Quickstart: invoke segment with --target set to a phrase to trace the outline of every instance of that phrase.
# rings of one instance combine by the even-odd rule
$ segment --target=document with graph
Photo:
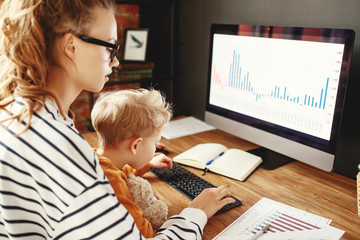
[[[263,198],[242,215],[224,230],[214,238],[214,240],[229,239],[250,239],[266,226],[271,226],[257,239],[261,240],[290,239],[310,239],[314,240],[319,239],[339,240],[344,233],[344,231],[330,226],[331,220],[285,204],[267,198]]]

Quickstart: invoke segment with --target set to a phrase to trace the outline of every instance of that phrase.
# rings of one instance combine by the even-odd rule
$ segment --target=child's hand
[[[156,148],[164,149],[168,147],[164,144],[160,142],[159,141],[156,145]]]
[[[168,168],[172,169],[172,160],[170,158],[163,154],[156,154],[150,162],[150,167],[155,168],[160,168],[164,170],[168,169]]]
[[[215,214],[220,209],[227,204],[235,202],[235,199],[228,197],[230,194],[229,190],[224,187],[226,186],[221,186],[217,188],[208,188],[202,191],[189,205],[189,207],[194,208],[198,208],[204,211],[208,218],[209,218]]]
[[[164,153],[165,155],[169,154],[169,151],[167,150],[167,146],[159,142],[156,144],[156,152],[159,153]]]

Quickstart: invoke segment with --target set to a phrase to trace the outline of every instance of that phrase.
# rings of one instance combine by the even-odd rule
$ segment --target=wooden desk
[[[234,180],[211,173],[207,173],[203,178],[217,186],[224,185],[228,187],[233,195],[242,201],[243,205],[218,215],[210,218],[204,230],[204,240],[212,239],[214,237],[247,210],[263,197],[266,197],[289,205],[333,220],[331,225],[346,231],[341,239],[360,239],[360,218],[357,214],[356,181],[332,172],[328,173],[297,161],[294,161],[271,171],[265,170],[259,168],[249,176],[247,180],[243,182]],[[248,150],[258,147],[253,144],[219,130],[214,130],[172,140],[162,139],[162,143],[166,144],[170,152],[169,157],[173,157],[187,149],[199,143],[210,142],[214,142],[221,143],[230,148],[234,147],[239,149]],[[151,183],[154,191],[169,207],[169,215],[177,214],[189,204],[190,200],[182,194],[167,184],[163,182],[151,173],[147,173],[144,177]],[[96,134],[92,133],[82,134],[92,146],[97,146]],[[201,177],[202,171],[195,168],[185,167]]]

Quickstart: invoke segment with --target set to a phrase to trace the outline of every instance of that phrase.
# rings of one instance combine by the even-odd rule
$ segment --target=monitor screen
[[[332,171],[336,151],[336,147],[345,95],[354,38],[353,30],[320,28],[213,24],[211,28],[207,101],[205,116],[205,121],[220,129],[239,136],[272,151],[307,163],[327,171]],[[268,159],[262,155],[264,161],[271,165],[277,159]]]

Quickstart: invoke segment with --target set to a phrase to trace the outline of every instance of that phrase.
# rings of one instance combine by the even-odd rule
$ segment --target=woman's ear
[[[61,39],[61,49],[63,52],[68,58],[73,59],[75,54],[75,36],[71,33],[66,33]]]
[[[133,154],[136,155],[136,152],[138,148],[140,143],[142,142],[142,138],[138,137],[139,138],[133,138],[135,139],[131,140],[130,145],[130,149]]]

